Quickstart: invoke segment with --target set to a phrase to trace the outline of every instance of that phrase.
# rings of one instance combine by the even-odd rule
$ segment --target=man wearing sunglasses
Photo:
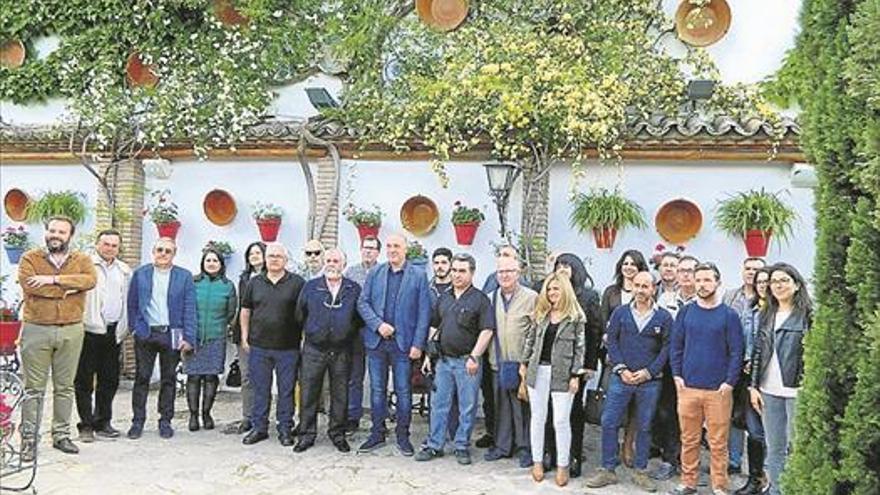
[[[309,280],[317,278],[321,276],[322,271],[324,264],[324,248],[322,244],[319,240],[314,239],[307,241],[307,242],[304,248],[304,255],[305,271],[302,275],[304,279]]]
[[[300,438],[293,452],[303,452],[314,445],[317,432],[317,421],[318,407],[325,375],[329,378],[330,398],[328,435],[339,452],[350,452],[350,447],[345,438],[346,417],[348,400],[348,383],[352,343],[358,336],[358,331],[363,323],[357,311],[357,301],[361,291],[357,283],[342,276],[347,261],[341,249],[333,248],[326,252],[323,276],[310,280],[305,284],[297,305],[297,318],[303,325],[304,343],[302,351],[301,385],[302,393]]]
[[[159,417],[159,433],[162,438],[170,438],[175,434],[170,424],[174,414],[174,401],[176,370],[181,351],[190,351],[196,337],[196,319],[195,287],[191,272],[173,264],[176,248],[175,240],[164,237],[157,240],[152,250],[153,262],[142,266],[133,273],[128,294],[128,317],[135,340],[136,375],[132,393],[133,420],[127,438],[134,440],[141,437],[146,419],[146,406],[149,390],[150,379],[158,355],[160,366]]]

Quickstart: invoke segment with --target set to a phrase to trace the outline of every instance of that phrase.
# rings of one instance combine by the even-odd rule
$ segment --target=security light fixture
[[[318,110],[330,108],[338,108],[339,106],[338,102],[332,97],[326,89],[322,87],[316,88],[306,88],[305,90],[311,104]]]
[[[688,82],[686,91],[687,97],[691,100],[708,100],[713,95],[716,84],[716,82],[711,80],[692,80]]]

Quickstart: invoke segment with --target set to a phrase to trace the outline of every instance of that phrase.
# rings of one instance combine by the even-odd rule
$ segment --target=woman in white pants
[[[520,372],[527,384],[531,411],[530,436],[533,465],[532,476],[537,483],[543,480],[544,427],[548,408],[548,399],[553,401],[553,418],[558,456],[556,482],[560,486],[565,486],[569,479],[569,454],[571,439],[571,427],[569,420],[573,398],[579,387],[579,376],[585,372],[583,368],[585,353],[585,316],[579,305],[568,277],[552,273],[545,281],[537,299],[533,322],[526,335]]]

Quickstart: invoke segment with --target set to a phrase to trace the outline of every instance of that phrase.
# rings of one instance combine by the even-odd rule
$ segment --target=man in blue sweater
[[[699,469],[700,442],[703,424],[707,425],[711,464],[710,468],[712,487],[715,495],[728,493],[728,438],[731,418],[732,394],[743,366],[743,334],[740,319],[734,310],[720,302],[717,292],[720,282],[720,273],[713,263],[700,263],[695,270],[697,301],[680,309],[674,324],[670,352],[670,362],[679,398],[678,409],[681,431],[681,484],[673,493],[680,495],[696,494]]]
[[[656,304],[653,298],[655,287],[652,275],[648,272],[640,272],[633,278],[633,301],[629,304],[619,306],[613,311],[606,329],[608,361],[612,371],[601,420],[602,428],[602,466],[595,475],[586,481],[587,487],[596,488],[617,483],[615,469],[619,463],[618,454],[618,432],[627,417],[629,403],[634,402],[637,429],[634,482],[647,491],[656,491],[656,484],[646,473],[651,441],[651,426],[660,392],[662,372],[667,362],[669,342],[673,319],[670,313]]]

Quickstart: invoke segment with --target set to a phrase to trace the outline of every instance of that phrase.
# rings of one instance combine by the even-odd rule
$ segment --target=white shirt
[[[775,344],[773,345],[770,360],[760,384],[760,388],[762,392],[778,397],[787,398],[796,398],[798,394],[799,389],[786,387],[783,384],[780,366]],[[774,322],[774,332],[779,329],[784,322],[789,317],[790,312],[777,311]]]
[[[101,310],[102,317],[107,324],[116,323],[121,320],[124,306],[125,290],[125,276],[118,262],[107,263],[105,260],[101,259],[97,266],[103,271],[105,284],[102,288],[103,292],[103,306]]]

